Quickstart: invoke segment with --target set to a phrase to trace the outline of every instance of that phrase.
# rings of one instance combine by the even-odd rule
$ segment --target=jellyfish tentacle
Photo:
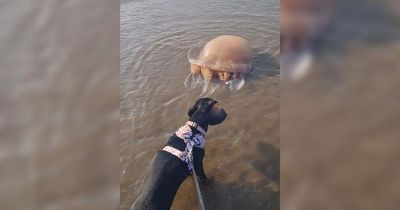
[[[232,75],[233,74],[229,72],[219,71],[217,73],[219,77],[220,80],[223,81],[227,82],[227,81],[231,80]]]
[[[236,79],[232,80],[231,87],[231,89],[236,90],[240,90],[243,86],[245,82],[244,78],[239,78],[241,79]]]
[[[242,73],[235,73],[232,75],[232,79],[241,79],[242,77]]]
[[[219,81],[213,84],[212,85],[210,89],[209,94],[214,94],[214,92],[222,86],[224,85],[224,82],[223,81]]]
[[[232,78],[232,73],[228,72],[224,72],[224,77],[225,81],[228,81],[232,79],[231,76]]]
[[[192,74],[196,74],[194,75],[199,74],[201,73],[201,66],[197,64],[191,64],[191,70]]]
[[[194,86],[196,86],[201,83],[201,82],[203,78],[201,74],[198,74],[194,75]]]
[[[184,84],[186,88],[192,88],[193,84],[193,75],[191,72],[185,79]]]
[[[200,84],[202,79],[201,66],[197,64],[191,64],[191,72],[186,78],[184,82],[185,87],[188,88],[194,89],[198,84]]]
[[[205,79],[211,81],[213,77],[214,73],[210,68],[205,67],[201,67],[201,73]]]
[[[203,87],[201,95],[204,95],[202,94],[206,93],[207,90],[210,83],[210,80],[204,79]]]

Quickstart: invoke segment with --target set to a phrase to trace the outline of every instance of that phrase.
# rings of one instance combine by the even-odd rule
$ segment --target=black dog
[[[207,183],[211,180],[205,174],[203,167],[204,149],[204,137],[209,125],[216,125],[223,122],[227,115],[223,108],[214,100],[209,98],[203,98],[198,100],[188,113],[189,117],[189,121],[171,136],[164,148],[156,154],[152,162],[150,172],[143,185],[140,196],[132,205],[131,210],[169,210],[179,187],[182,183],[192,173],[192,166],[196,171],[197,175],[201,183]],[[189,160],[191,153],[193,156],[193,163]]]

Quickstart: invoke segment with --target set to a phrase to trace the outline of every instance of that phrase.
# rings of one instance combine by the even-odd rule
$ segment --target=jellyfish
[[[240,90],[244,84],[244,77],[252,69],[252,50],[248,41],[241,37],[230,35],[222,35],[208,41],[198,54],[193,49],[195,48],[190,49],[187,56],[191,66],[191,71],[184,84],[188,87],[194,87],[202,81],[204,82],[203,91],[214,81],[217,85],[211,88],[215,89],[225,84],[229,85],[231,89]]]

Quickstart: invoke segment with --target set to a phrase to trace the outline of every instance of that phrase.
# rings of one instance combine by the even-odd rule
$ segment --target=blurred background
[[[0,169],[0,210],[29,210],[62,209],[101,210],[118,209],[119,201],[119,18],[118,2],[103,0],[72,1],[50,0],[0,0]]]
[[[400,208],[400,169],[397,162],[400,158],[400,98],[398,92],[400,85],[400,1],[349,0],[345,1],[333,0],[281,0],[281,72],[283,76],[281,82],[281,206],[283,210],[303,209],[314,210],[321,209],[332,210],[383,209],[387,210]]]

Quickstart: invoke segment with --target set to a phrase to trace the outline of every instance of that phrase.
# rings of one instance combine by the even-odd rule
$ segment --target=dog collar
[[[205,130],[196,123],[191,121],[187,121],[186,124],[187,125],[191,126],[195,128],[202,134],[205,136],[206,132]]]

